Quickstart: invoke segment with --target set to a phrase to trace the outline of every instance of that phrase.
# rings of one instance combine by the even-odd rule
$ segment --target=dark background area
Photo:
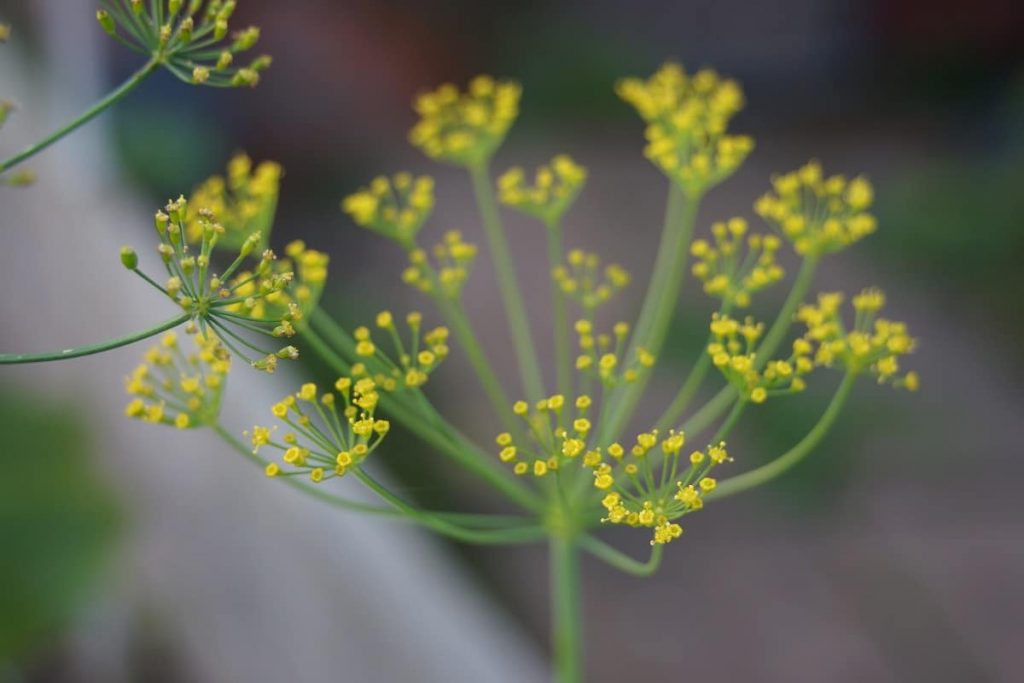
[[[454,227],[479,240],[468,181],[455,170],[435,166],[404,142],[415,117],[408,103],[418,90],[484,73],[513,78],[523,84],[522,115],[495,161],[496,172],[516,163],[530,167],[566,151],[590,169],[590,182],[568,220],[567,241],[615,257],[634,274],[634,284],[604,322],[635,315],[653,257],[667,182],[641,155],[642,123],[611,91],[616,78],[649,74],[668,58],[694,68],[707,65],[742,81],[749,103],[733,127],[756,138],[757,150],[736,177],[709,197],[698,230],[726,216],[746,215],[771,175],[818,157],[828,172],[866,173],[876,185],[879,233],[826,262],[815,286],[853,291],[875,284],[888,291],[892,316],[907,320],[922,348],[909,362],[923,375],[922,391],[908,396],[865,382],[820,452],[776,484],[693,517],[656,578],[639,582],[590,561],[585,565],[589,680],[838,680],[959,681],[1012,680],[1024,661],[1018,645],[1024,634],[1024,517],[1020,509],[1021,448],[1024,218],[1024,4],[1010,0],[861,2],[787,0],[776,2],[359,2],[243,0],[234,23],[262,26],[261,48],[275,59],[257,90],[227,92],[189,87],[159,73],[110,115],[123,182],[155,207],[221,169],[233,150],[278,161],[286,168],[273,244],[301,237],[333,258],[325,303],[350,326],[382,308],[430,307],[400,284],[401,254],[338,211],[338,200],[378,174],[406,170],[438,177],[438,210],[426,229],[435,235]],[[543,647],[546,634],[545,565],[540,551],[453,548]],[[782,452],[813,423],[836,378],[824,377],[807,395],[752,411],[734,437],[738,467],[745,469]],[[492,510],[494,504],[464,476],[437,467],[433,456],[397,435],[385,457],[407,493],[429,504]],[[690,279],[666,358],[647,403],[656,411],[694,359],[712,306]],[[505,214],[542,348],[548,349],[542,228]],[[457,423],[488,444],[497,426],[475,401],[475,383],[455,358],[432,382],[432,394]],[[495,359],[510,354],[487,261],[481,258],[467,302]],[[34,653],[29,680],[75,680],[62,672],[60,636]],[[139,65],[133,54],[109,44],[109,83],[117,83]],[[31,38],[34,30],[25,3],[0,2],[0,16]],[[754,306],[767,317],[784,294],[778,286]],[[610,537],[641,555],[643,539],[612,533]],[[105,505],[96,504],[97,529],[115,529]]]

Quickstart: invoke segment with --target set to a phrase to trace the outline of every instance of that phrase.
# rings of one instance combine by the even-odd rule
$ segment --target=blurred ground
[[[746,214],[771,175],[818,157],[830,172],[866,172],[877,186],[880,233],[828,262],[815,285],[853,290],[875,283],[889,292],[889,310],[923,340],[913,361],[925,383],[913,397],[864,384],[846,416],[817,456],[765,491],[712,506],[691,522],[655,580],[635,581],[590,562],[586,568],[588,680],[675,679],[794,681],[1010,681],[1024,662],[1018,644],[1024,632],[1024,518],[1016,495],[1021,463],[1021,257],[1024,239],[1024,10],[1018,2],[825,1],[739,2],[327,2],[280,3],[245,0],[238,20],[260,24],[275,65],[257,91],[226,94],[185,88],[166,77],[155,78],[112,116],[120,171],[146,204],[156,205],[218,169],[234,148],[281,161],[286,171],[275,243],[299,236],[332,254],[334,308],[350,323],[384,307],[427,306],[397,283],[401,255],[339,215],[337,200],[378,173],[406,169],[438,176],[438,208],[429,230],[478,232],[468,184],[458,172],[432,166],[403,141],[414,117],[407,104],[418,89],[488,71],[523,81],[523,114],[495,166],[533,165],[565,150],[590,168],[591,182],[568,220],[568,242],[616,256],[634,275],[635,284],[607,322],[635,310],[653,254],[665,193],[663,178],[640,155],[642,126],[610,90],[616,77],[648,73],[666,58],[715,67],[742,80],[750,102],[735,127],[754,136],[759,146],[743,171],[708,198],[700,222]],[[540,648],[546,641],[545,569],[540,551],[459,551],[510,613],[529,626]],[[817,402],[809,395],[757,411],[733,439],[738,468],[773,457],[816,418]],[[418,449],[390,454],[409,493],[429,502],[490,505],[460,479],[429,475]],[[541,340],[547,289],[540,228],[508,215],[507,219]],[[649,403],[669,397],[694,355],[694,331],[712,308],[691,283],[680,313],[678,343]],[[477,406],[466,369],[450,362],[432,389],[472,432],[488,440],[496,428]],[[486,259],[480,262],[467,304],[494,358],[509,355]],[[111,83],[135,68],[130,55],[109,49]],[[0,3],[0,16],[29,20],[21,3]],[[84,2],[69,4],[67,12],[92,12]],[[624,546],[644,550],[631,535]],[[758,308],[771,311],[771,295]]]

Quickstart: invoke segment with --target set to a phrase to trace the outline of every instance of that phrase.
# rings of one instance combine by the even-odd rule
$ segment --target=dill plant
[[[713,502],[768,483],[811,453],[833,425],[859,377],[915,391],[919,377],[900,368],[900,359],[916,346],[905,324],[880,317],[885,295],[871,287],[850,298],[849,314],[842,293],[810,294],[815,273],[825,259],[874,232],[873,190],[866,178],[826,175],[817,161],[774,177],[752,207],[766,227],[758,233],[740,216],[713,222],[707,237],[694,238],[701,199],[738,169],[755,145],[748,136],[729,132],[730,119],[745,105],[740,85],[707,69],[691,73],[670,62],[647,79],[623,78],[615,91],[646,123],[644,155],[667,177],[667,203],[660,244],[638,317],[609,325],[599,316],[602,306],[631,282],[627,271],[579,248],[564,248],[563,219],[586,187],[587,170],[562,153],[530,174],[517,167],[493,176],[493,160],[519,113],[519,84],[479,75],[464,91],[449,83],[415,98],[419,119],[408,137],[429,159],[463,168],[478,207],[487,258],[492,259],[520,381],[512,387],[501,383],[461,301],[480,249],[459,232],[449,230],[438,245],[423,245],[419,235],[435,207],[433,178],[404,172],[376,178],[343,199],[340,206],[352,222],[394,243],[409,259],[400,279],[431,299],[443,325],[427,325],[419,311],[397,316],[383,309],[372,322],[355,326],[333,319],[321,308],[329,257],[296,240],[279,256],[268,247],[277,201],[280,166],[238,155],[226,170],[164,206],[153,216],[161,275],[146,274],[134,248],[122,248],[121,265],[166,296],[175,315],[160,325],[108,342],[51,353],[0,354],[1,364],[53,361],[93,354],[162,335],[126,379],[126,416],[179,429],[210,428],[270,477],[339,509],[404,520],[461,542],[483,544],[545,543],[549,544],[554,677],[563,683],[583,680],[583,607],[579,590],[580,554],[585,552],[630,575],[647,576],[658,570],[666,546],[683,536],[681,519]],[[6,173],[120,100],[158,67],[196,86],[255,86],[271,58],[263,56],[240,68],[234,58],[257,42],[258,28],[228,32],[232,0],[106,0],[96,16],[103,31],[148,59],[131,78],[73,121],[0,165],[0,178],[17,185],[29,176]],[[374,478],[365,465],[386,440],[394,420],[423,441],[426,457],[445,457],[522,510],[513,516],[420,509]],[[842,378],[815,425],[791,448],[763,466],[743,471],[725,442],[746,410],[802,392],[820,368],[837,369]],[[719,306],[708,322],[707,342],[672,400],[642,433],[625,432],[654,371],[688,273]],[[233,357],[269,373],[301,348],[320,356],[339,376],[330,387],[307,382],[270,407],[268,419],[238,435],[218,417]],[[532,216],[547,235],[556,377],[543,376],[499,205]],[[493,412],[494,444],[476,444],[434,407],[426,389],[432,374],[451,357],[468,361]],[[780,309],[769,325],[743,313],[757,293],[787,279],[776,255],[791,248],[802,262]],[[650,556],[637,560],[598,538],[603,524],[641,529],[650,545]],[[350,500],[331,491],[331,479],[354,477],[381,500],[379,505]],[[699,408],[691,404],[714,370],[720,390]],[[0,123],[12,110],[2,105]]]

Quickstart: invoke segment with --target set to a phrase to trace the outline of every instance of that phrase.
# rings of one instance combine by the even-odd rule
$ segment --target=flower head
[[[198,245],[188,244],[188,202],[181,196],[155,214],[154,223],[160,240],[158,251],[168,276],[163,285],[141,272],[135,252],[129,248],[122,249],[121,262],[169,298],[192,318],[185,330],[215,335],[230,350],[258,369],[273,372],[279,359],[296,359],[299,353],[291,344],[276,351],[265,351],[249,338],[253,332],[281,339],[296,334],[295,324],[303,318],[303,309],[299,304],[302,287],[322,286],[327,256],[304,249],[299,271],[307,273],[308,281],[296,284],[294,273],[287,262],[278,262],[273,250],[263,250],[251,269],[243,270],[243,265],[252,258],[261,240],[260,233],[252,233],[239,247],[236,259],[219,275],[212,270],[211,256],[224,230],[210,209],[201,209],[196,218],[201,236]],[[302,271],[307,259],[314,267]]]
[[[335,382],[334,391],[320,393],[317,386],[311,383],[303,384],[298,392],[287,396],[272,407],[272,413],[285,431],[280,437],[276,437],[277,426],[256,426],[248,434],[255,454],[264,445],[282,452],[281,463],[270,462],[264,472],[270,477],[305,474],[315,483],[344,475],[361,464],[379,445],[390,429],[389,421],[374,417],[379,398],[374,381],[368,378],[357,379],[342,377]]]
[[[840,311],[844,296],[838,293],[824,293],[819,295],[817,303],[801,306],[796,318],[807,326],[807,332],[802,340],[810,352],[813,345],[815,363],[826,366],[841,366],[851,373],[870,372],[880,384],[889,382],[895,387],[917,390],[919,379],[916,371],[900,375],[899,358],[913,351],[917,341],[909,336],[905,323],[876,317],[885,302],[884,294],[878,289],[866,289],[852,299],[855,316],[853,327],[849,329],[844,325]]]
[[[691,194],[699,194],[725,179],[739,167],[753,148],[753,141],[750,137],[726,134],[729,121],[744,106],[744,97],[740,87],[734,80],[721,78],[715,71],[704,69],[690,75],[679,64],[667,63],[648,79],[628,78],[619,81],[616,86],[618,96],[633,106],[647,124],[645,155],[685,191]]]
[[[621,266],[614,263],[608,265],[602,270],[599,255],[578,249],[573,249],[568,252],[565,265],[556,266],[552,272],[552,277],[562,293],[568,298],[575,301],[589,316],[601,305],[609,301],[614,294],[624,289],[630,283],[630,274]]]
[[[409,141],[431,158],[460,166],[473,166],[488,160],[500,145],[517,116],[521,89],[517,82],[497,81],[490,77],[481,75],[471,80],[467,91],[461,94],[454,84],[444,84],[434,91],[421,94],[415,99],[414,108],[421,118],[409,133]]]
[[[510,433],[499,434],[496,441],[499,447],[499,459],[511,466],[517,475],[532,475],[537,478],[553,475],[573,461],[585,461],[591,449],[588,444],[596,436],[589,415],[594,403],[589,395],[582,394],[574,400],[561,394],[555,394],[538,402],[532,407],[523,400],[513,405],[513,412],[523,420],[527,428],[529,442],[517,442]]]
[[[691,244],[691,253],[697,261],[692,268],[693,275],[704,283],[704,291],[711,296],[722,299],[724,306],[749,306],[752,294],[781,280],[784,276],[784,270],[776,263],[775,255],[780,245],[780,239],[773,235],[747,235],[747,222],[741,218],[733,218],[726,222],[718,222],[712,225],[713,244],[700,238]]]
[[[708,475],[718,465],[731,459],[723,442],[693,452],[682,462],[685,438],[682,432],[670,432],[663,437],[655,430],[637,436],[635,444],[629,450],[618,444],[612,444],[594,466],[594,484],[597,489],[607,492],[601,502],[606,511],[603,522],[652,529],[651,545],[666,544],[682,535],[683,529],[675,520],[703,508],[705,495],[716,488],[717,481]]]
[[[644,373],[650,371],[656,360],[655,356],[643,347],[638,348],[635,357],[625,361],[624,356],[630,329],[626,322],[615,323],[611,334],[595,332],[593,324],[589,319],[582,319],[577,321],[574,327],[578,339],[579,353],[576,359],[576,369],[583,377],[597,377],[604,387],[610,388],[620,384],[634,382]]]
[[[188,240],[194,244],[201,240],[201,225],[198,219],[199,210],[207,209],[213,212],[224,231],[217,244],[220,249],[237,250],[252,233],[259,232],[264,239],[258,246],[260,252],[265,248],[273,226],[282,169],[278,163],[271,161],[263,161],[254,168],[251,160],[246,154],[238,154],[229,161],[226,176],[214,175],[197,187],[188,201]]]
[[[568,155],[560,155],[553,158],[550,164],[539,167],[536,172],[532,186],[526,184],[525,174],[522,168],[514,167],[505,172],[498,180],[499,198],[501,202],[538,219],[551,226],[558,222],[562,216],[574,202],[586,181],[587,173],[585,168],[576,164]]]
[[[246,66],[238,66],[234,63],[238,55],[251,49],[259,39],[260,30],[253,26],[232,33],[228,42],[229,21],[236,7],[235,0],[155,0],[149,3],[142,0],[101,0],[101,7],[96,14],[97,20],[106,33],[135,51],[150,55],[179,79],[188,83],[221,87],[256,86],[261,72],[270,66],[271,58],[265,54],[257,57]]]
[[[756,349],[764,328],[763,324],[754,322],[749,316],[742,323],[725,315],[715,313],[710,326],[713,341],[706,347],[713,364],[722,372],[726,380],[738,390],[741,399],[761,403],[770,397],[802,391],[807,386],[803,376],[813,369],[814,364],[810,357],[810,346],[800,339],[794,343],[792,353],[788,359],[768,361],[762,365]]]
[[[213,424],[218,419],[224,387],[230,364],[230,356],[215,337],[200,335],[194,337],[196,349],[187,353],[182,349],[176,332],[169,332],[163,336],[159,344],[145,352],[144,360],[125,380],[126,392],[133,397],[124,410],[127,416],[149,422],[172,425],[180,429],[192,428]]]
[[[443,326],[424,331],[422,325],[422,315],[415,311],[405,316],[405,323],[409,333],[408,343],[404,338],[390,311],[381,311],[376,318],[376,327],[387,336],[391,349],[389,354],[375,339],[369,327],[363,326],[356,328],[353,333],[355,354],[362,360],[352,367],[352,376],[358,378],[371,377],[380,389],[389,392],[420,387],[426,383],[430,375],[449,354],[448,340],[449,330]]]
[[[432,248],[433,263],[425,250],[417,248],[408,253],[410,265],[402,272],[402,281],[425,293],[431,294],[436,293],[448,299],[455,300],[459,299],[476,257],[477,251],[476,245],[463,241],[461,232],[453,230],[445,233],[443,240]]]
[[[838,251],[874,232],[877,226],[876,218],[868,212],[873,200],[873,186],[864,178],[859,176],[850,180],[838,175],[825,177],[818,162],[811,161],[800,169],[772,178],[773,190],[760,197],[754,205],[755,211],[792,242],[797,253],[804,255],[817,256]]]
[[[428,176],[413,177],[410,173],[400,172],[389,179],[385,176],[376,177],[368,186],[345,198],[341,204],[342,210],[350,215],[357,224],[395,241],[408,250],[413,248],[416,236],[434,208],[434,180]]]

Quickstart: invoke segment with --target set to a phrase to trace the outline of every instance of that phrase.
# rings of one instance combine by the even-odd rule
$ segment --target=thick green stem
[[[108,108],[115,104],[135,88],[158,67],[160,62],[157,58],[153,58],[118,87],[80,115],[75,119],[29,147],[0,163],[0,173],[5,172],[20,163],[40,152],[94,118]]]
[[[526,311],[504,229],[499,215],[487,164],[479,164],[469,167],[474,191],[490,250],[510,332],[513,340],[520,373],[526,395],[532,403],[538,401],[544,394],[543,381]]]
[[[815,448],[826,435],[840,413],[851,391],[856,379],[856,373],[848,372],[844,377],[836,393],[820,419],[802,440],[795,446],[778,458],[760,467],[746,473],[720,481],[715,489],[705,496],[705,500],[715,500],[739,493],[760,486],[784,473],[803,459]]]
[[[581,547],[599,559],[623,572],[639,577],[647,577],[653,575],[660,567],[664,546],[656,543],[652,548],[650,558],[645,562],[639,562],[595,537],[584,535],[580,540]]]
[[[708,443],[716,444],[725,439],[731,431],[739,419],[748,403],[746,400],[737,400],[732,409],[715,434]]]
[[[728,385],[723,388],[697,412],[682,424],[680,429],[690,437],[695,436],[700,433],[713,423],[729,406],[735,398],[736,390],[732,385]]]
[[[419,410],[409,407],[396,396],[384,394],[381,398],[381,406],[388,414],[426,442],[503,493],[511,500],[527,509],[538,510],[541,504],[537,496],[519,481],[511,479],[507,471],[460,433],[431,408],[429,414],[424,414],[422,402]],[[343,374],[350,371],[350,365],[340,356],[310,327],[302,331],[303,336],[316,353],[336,371]],[[341,328],[318,309],[311,317],[335,343],[344,349],[350,340]]]
[[[686,196],[674,183],[670,190],[661,240],[645,299],[626,354],[628,360],[633,359],[641,347],[656,356],[660,353],[679,298],[686,271],[686,263],[700,202],[700,196]],[[621,385],[613,396],[609,418],[601,428],[599,443],[606,443],[614,439],[624,429],[634,412],[649,378],[649,373],[644,373],[634,382]]]
[[[142,331],[112,340],[96,344],[66,349],[55,352],[32,354],[0,354],[0,365],[35,363],[62,360],[96,354],[128,345],[156,335],[178,326],[190,319],[190,314],[184,314]]]
[[[565,297],[561,291],[557,282],[550,276],[553,271],[563,263],[563,232],[560,223],[556,221],[547,226],[549,270],[551,285],[551,299],[553,318],[557,388],[559,393],[567,397],[572,396],[572,363],[569,331]]]
[[[573,538],[555,534],[550,540],[550,569],[552,624],[552,643],[556,683],[583,683],[583,673],[582,612],[580,578],[579,548]]]

